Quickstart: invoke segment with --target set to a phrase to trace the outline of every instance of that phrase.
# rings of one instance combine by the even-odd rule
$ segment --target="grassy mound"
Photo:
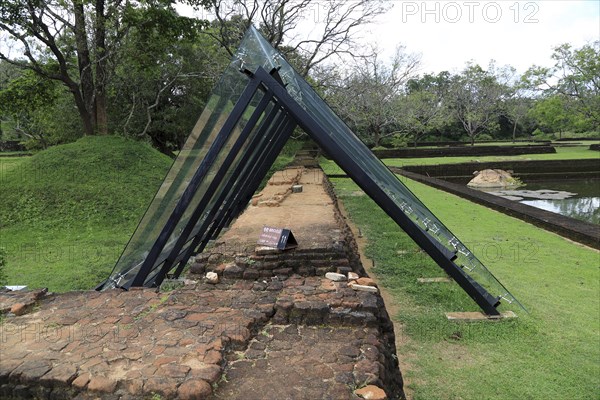
[[[172,161],[167,157],[146,144],[119,137],[85,137],[74,143],[54,147],[27,158],[0,158],[0,247],[6,248],[8,284],[23,284],[32,287],[47,287],[53,291],[61,291],[92,288],[108,275],[164,177]]]
[[[158,187],[171,163],[169,158],[145,144],[118,137],[85,137],[74,143],[54,147],[24,160],[16,167],[4,172],[0,189],[0,228],[26,224],[31,227],[68,226],[85,223],[103,226],[126,225],[137,221]]]

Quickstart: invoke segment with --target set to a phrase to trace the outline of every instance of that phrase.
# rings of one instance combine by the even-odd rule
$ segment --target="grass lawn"
[[[108,276],[165,176],[172,160],[146,144],[112,136],[102,137],[86,137],[74,143],[54,147],[30,157],[0,157],[0,246],[7,251],[7,285],[26,285],[32,288],[46,287],[55,292],[92,289]],[[269,172],[282,168],[293,159],[293,155],[302,144],[292,141],[286,147]]]
[[[373,272],[398,305],[398,313],[391,316],[403,326],[398,352],[410,397],[420,400],[454,399],[598,399],[600,383],[600,253],[518,220],[433,188],[402,178],[403,182],[467,245],[496,276],[528,309],[529,313],[510,307],[519,314],[517,319],[493,323],[459,323],[447,321],[443,312],[478,310],[474,303],[455,283],[417,284],[416,278],[442,276],[442,270],[408,238],[406,234],[348,179],[331,179],[353,222],[358,225],[368,241],[366,254],[376,262]]]
[[[74,143],[54,147],[30,157],[0,157],[1,184],[0,190],[0,246],[7,250],[6,283],[14,285],[26,285],[32,288],[46,287],[55,292],[93,288],[107,277],[171,164],[172,160],[145,144],[118,137],[86,137]]]
[[[562,160],[585,159],[596,159],[600,161],[600,151],[589,150],[589,144],[571,147],[556,147],[557,153],[549,154],[530,154],[514,156],[494,156],[474,157],[470,156],[454,157],[407,158],[386,159],[382,160],[386,165],[400,167],[410,165],[429,165],[450,164],[470,162],[510,161],[517,160]],[[331,160],[321,159],[321,165],[327,174],[341,174],[344,172]]]

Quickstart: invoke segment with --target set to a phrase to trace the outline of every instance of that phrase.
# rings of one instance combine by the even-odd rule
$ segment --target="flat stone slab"
[[[417,282],[420,283],[450,283],[454,281],[449,277],[433,277],[431,278],[417,278]]]
[[[517,200],[517,201],[525,199],[558,200],[566,199],[578,195],[574,193],[562,191],[549,190],[541,189],[539,190],[509,190],[489,191],[488,193],[502,197],[511,200]]]
[[[447,319],[451,321],[462,322],[488,321],[496,321],[504,319],[513,318],[517,318],[517,314],[512,311],[504,312],[497,316],[493,315],[487,315],[481,312],[454,312],[446,313]]]

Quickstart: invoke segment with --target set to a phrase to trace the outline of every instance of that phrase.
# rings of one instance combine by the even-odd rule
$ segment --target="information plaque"
[[[262,246],[276,248],[280,250],[286,250],[294,248],[298,246],[298,244],[291,230],[266,226],[264,226],[257,243]]]

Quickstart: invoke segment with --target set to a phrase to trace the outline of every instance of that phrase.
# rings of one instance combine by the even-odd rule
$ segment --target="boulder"
[[[509,172],[498,169],[486,169],[481,171],[475,171],[474,173],[475,177],[466,185],[475,188],[501,188],[518,187],[523,184],[517,179],[513,178]]]

